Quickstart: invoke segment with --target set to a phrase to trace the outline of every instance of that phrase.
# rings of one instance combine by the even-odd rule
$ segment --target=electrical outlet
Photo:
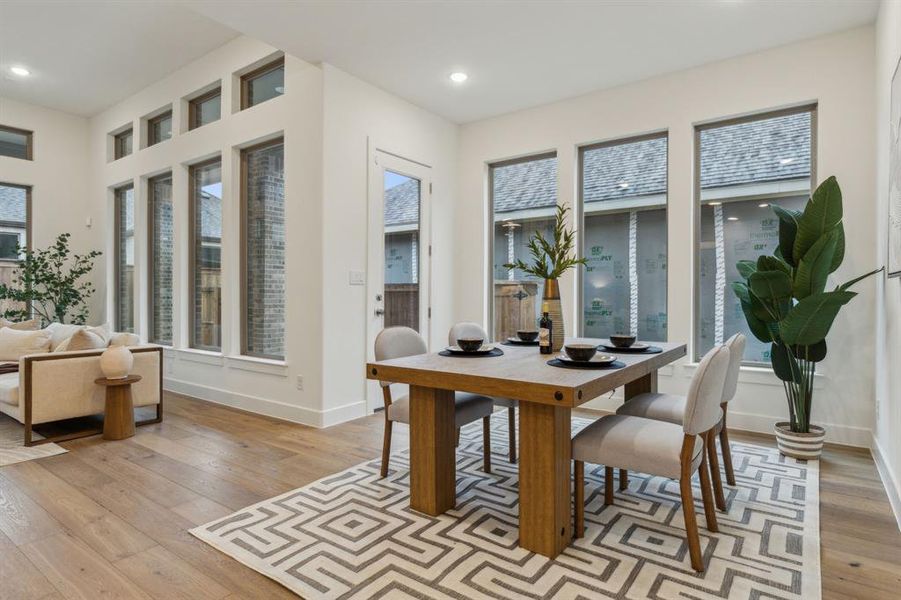
[[[296,387],[297,389],[302,391],[303,389],[303,376],[299,374],[296,378]]]

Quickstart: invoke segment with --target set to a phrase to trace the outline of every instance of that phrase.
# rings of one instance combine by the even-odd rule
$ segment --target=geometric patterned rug
[[[603,507],[604,468],[586,464],[586,534],[553,561],[518,547],[517,468],[501,458],[500,449],[506,448],[507,411],[492,418],[492,443],[497,453],[490,476],[481,471],[481,423],[464,427],[457,453],[457,507],[435,519],[410,510],[407,451],[392,454],[390,476],[379,480],[379,460],[369,461],[194,529],[190,533],[231,557],[278,582],[304,598],[637,598],[820,599],[818,461],[805,462],[781,456],[775,448],[732,443],[736,487],[725,486],[729,513],[718,513],[719,534],[706,531],[700,501],[696,501],[705,573],[694,573],[689,562],[677,482],[630,472],[628,491],[616,491],[614,506]],[[573,418],[573,433],[590,423],[588,419]]]

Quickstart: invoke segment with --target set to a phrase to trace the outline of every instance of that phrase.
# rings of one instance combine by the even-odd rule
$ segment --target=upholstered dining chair
[[[516,433],[516,415],[515,410],[517,406],[517,401],[509,399],[491,397],[495,406],[507,408],[508,414],[509,461],[516,464],[517,456]],[[448,336],[448,341],[449,345],[456,345],[459,338],[464,337],[480,337],[485,340],[489,340],[487,334],[479,324],[471,322],[462,322],[454,325],[450,330]]]
[[[491,473],[490,452],[490,419],[493,409],[492,398],[474,394],[457,392],[455,396],[455,423],[458,439],[460,427],[481,419],[483,420],[483,468],[486,473]],[[414,330],[408,327],[390,327],[381,331],[376,338],[374,352],[376,361],[387,360],[428,353],[426,341]],[[390,382],[381,382],[385,410],[385,427],[381,468],[381,478],[387,477],[391,443],[392,425],[396,422],[410,424],[410,402],[408,394],[396,399],[392,398]]]
[[[735,480],[726,425],[727,404],[736,393],[738,379],[746,341],[746,337],[739,333],[732,336],[724,345],[730,350],[730,362],[726,377],[721,403],[722,417],[714,429],[707,434],[706,447],[712,478],[716,505],[719,510],[725,510],[726,506],[715,440],[719,436],[724,468],[728,484],[734,486]],[[635,396],[627,401],[617,410],[617,414],[644,417],[682,425],[686,401],[686,396],[661,393],[646,393]]]
[[[605,465],[605,505],[613,504],[613,471],[616,467],[679,480],[681,500],[692,567],[699,572],[704,571],[692,489],[692,476],[696,470],[699,475],[704,509],[708,530],[716,533],[718,529],[704,447],[705,433],[713,429],[721,418],[720,402],[729,365],[730,351],[726,346],[717,346],[705,355],[692,379],[684,410],[682,425],[630,415],[612,415],[604,416],[579,432],[572,441],[575,481],[575,536],[584,536],[584,462]]]

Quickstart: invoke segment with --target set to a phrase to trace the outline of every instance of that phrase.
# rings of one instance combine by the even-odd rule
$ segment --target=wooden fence
[[[419,284],[410,284],[386,284],[384,305],[385,309],[384,321],[385,327],[396,326],[407,326],[419,331]]]
[[[516,335],[517,330],[524,329],[533,329],[537,328],[536,313],[538,298],[538,282],[525,280],[521,281],[510,281],[496,280],[494,284],[494,302],[495,310],[494,339],[499,342]]]

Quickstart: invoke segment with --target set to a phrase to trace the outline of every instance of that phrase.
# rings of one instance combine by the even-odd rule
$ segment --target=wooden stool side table
[[[135,435],[134,409],[131,388],[131,384],[138,382],[143,378],[139,375],[130,375],[126,377],[115,379],[101,378],[95,379],[95,384],[106,386],[105,409],[103,428],[103,440],[119,440],[128,438]]]

